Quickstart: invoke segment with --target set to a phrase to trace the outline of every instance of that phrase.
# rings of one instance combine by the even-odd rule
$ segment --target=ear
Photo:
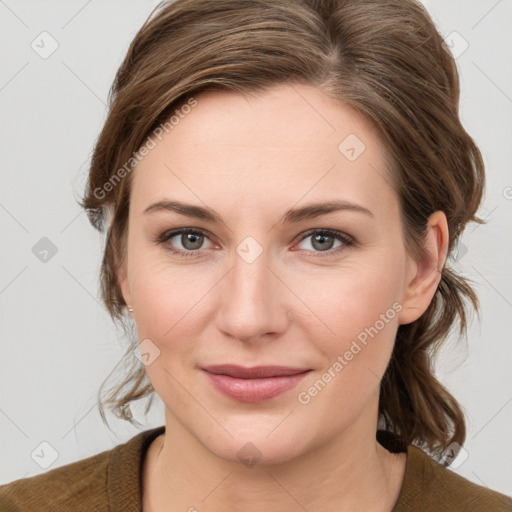
[[[445,214],[441,211],[436,211],[428,219],[428,230],[424,254],[419,261],[414,260],[412,256],[408,256],[407,273],[401,311],[398,316],[398,324],[407,324],[415,321],[426,311],[434,296],[441,278],[441,272],[446,260],[449,237],[449,232]]]

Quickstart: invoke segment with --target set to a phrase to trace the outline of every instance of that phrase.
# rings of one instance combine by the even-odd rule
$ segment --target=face
[[[139,341],[145,344],[148,378],[165,405],[167,418],[213,454],[226,460],[240,461],[239,449],[250,446],[263,461],[288,461],[357,428],[375,432],[380,381],[390,358],[398,325],[419,318],[431,299],[410,293],[420,266],[405,253],[398,197],[392,187],[382,147],[373,128],[347,106],[306,85],[280,85],[254,97],[231,92],[205,92],[195,97],[197,104],[172,127],[140,163],[134,171],[129,218],[126,266],[118,272],[125,302],[133,306]],[[235,396],[224,395],[215,384],[219,380],[203,370],[206,366],[229,364],[245,367],[280,366],[309,370],[297,378],[280,378],[280,393],[274,396],[276,377],[260,386],[270,394],[245,392],[233,382]],[[210,210],[218,219],[200,218],[155,204],[172,201]],[[328,205],[336,201],[340,207],[329,212],[312,209],[289,213],[313,205]]]

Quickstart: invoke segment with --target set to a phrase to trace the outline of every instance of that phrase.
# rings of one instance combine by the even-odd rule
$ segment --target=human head
[[[448,253],[452,252],[467,222],[480,220],[475,216],[484,189],[483,164],[479,151],[462,126],[458,117],[459,86],[456,66],[424,8],[416,2],[398,0],[347,2],[326,1],[276,2],[265,1],[221,2],[197,1],[179,1],[159,6],[135,37],[113,83],[109,115],[95,147],[87,190],[82,203],[94,225],[100,230],[107,209],[113,209],[101,272],[103,300],[114,319],[123,319],[125,305],[118,282],[118,262],[125,262],[131,183],[134,173],[125,170],[138,163],[132,154],[144,146],[152,132],[208,90],[225,90],[248,94],[261,93],[278,84],[310,84],[348,105],[371,124],[385,148],[391,181],[400,199],[405,244],[411,256],[421,257],[427,220],[434,211],[445,212],[449,229]],[[431,351],[443,340],[458,316],[462,333],[466,324],[465,297],[476,306],[476,298],[468,284],[448,266],[443,267],[438,290],[424,314],[413,322],[399,327],[391,360],[381,383],[380,411],[389,429],[397,433],[402,443],[425,443],[432,451],[443,451],[453,440],[462,444],[465,433],[463,416],[455,400],[435,378],[431,369]],[[145,379],[145,368],[135,362],[134,371],[111,397],[121,415],[130,418],[125,407],[153,390]]]

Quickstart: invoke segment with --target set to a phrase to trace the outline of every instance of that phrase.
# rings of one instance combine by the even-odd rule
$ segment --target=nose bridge
[[[282,297],[278,290],[278,283],[269,267],[272,266],[270,249],[265,249],[254,237],[246,237],[234,250],[231,270],[226,278],[222,292],[222,305],[217,319],[219,328],[226,333],[242,341],[248,341],[270,333],[276,333],[284,329],[286,321],[286,314],[280,301]]]

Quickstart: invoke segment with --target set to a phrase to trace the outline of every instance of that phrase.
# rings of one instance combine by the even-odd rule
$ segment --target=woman
[[[484,168],[480,153],[458,118],[459,85],[456,67],[426,11],[415,0],[305,1],[244,0],[181,0],[158,7],[133,40],[113,85],[110,111],[94,151],[83,207],[95,228],[109,228],[101,272],[103,300],[116,321],[129,317],[136,329],[136,353],[141,360],[106,400],[120,417],[132,421],[129,404],[155,391],[165,404],[165,426],[143,432],[125,444],[95,456],[0,488],[1,510],[99,510],[190,511],[251,510],[492,511],[512,510],[511,498],[473,483],[446,469],[466,439],[464,416],[457,402],[433,375],[431,356],[458,319],[461,335],[466,328],[466,299],[476,308],[478,301],[469,284],[445,264],[468,221],[482,222],[476,215],[483,194]],[[136,358],[131,346],[126,357]]]

